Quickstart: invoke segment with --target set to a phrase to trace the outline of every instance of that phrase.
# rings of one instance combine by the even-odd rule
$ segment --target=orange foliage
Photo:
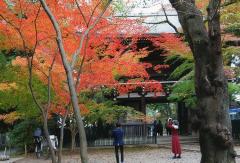
[[[50,111],[49,115],[51,115],[53,113],[63,116],[66,114],[66,109],[67,108],[63,107],[63,105],[55,104]],[[81,115],[83,116],[87,116],[85,115],[89,114],[90,111],[89,110],[84,104],[79,104],[79,107],[81,111]],[[68,111],[71,113],[73,112],[72,108]]]
[[[144,84],[138,83],[144,81],[149,81],[149,76],[146,69],[152,66],[151,64],[142,63],[138,62],[141,58],[145,57],[150,53],[145,49],[137,49],[136,44],[139,37],[146,37],[151,40],[155,46],[171,51],[175,51],[181,53],[186,53],[190,50],[181,42],[181,38],[178,38],[171,34],[163,34],[160,36],[147,36],[142,34],[147,30],[138,25],[135,20],[121,19],[112,17],[112,12],[110,7],[92,30],[88,34],[88,41],[84,40],[83,47],[86,45],[86,53],[82,48],[77,64],[74,68],[73,74],[76,81],[77,75],[77,71],[85,53],[84,64],[80,78],[80,84],[76,91],[79,91],[101,85],[113,85],[119,83],[119,78],[124,77],[128,79],[127,83],[137,82],[135,85],[131,84],[121,85],[117,87],[120,93],[125,93],[133,90],[140,86],[144,86],[146,91],[162,92],[162,88],[161,84]],[[56,35],[49,19],[38,2],[34,3],[24,0],[10,0],[13,5],[9,5],[4,1],[0,1],[0,49],[9,49],[13,48],[30,51],[35,50],[33,62],[34,73],[38,75],[43,82],[47,83],[47,77],[50,66],[55,56],[54,66],[51,73],[52,79],[52,86],[57,97],[52,109],[60,114],[64,114],[64,106],[70,102],[70,97],[66,83],[66,77],[65,73],[55,40]],[[80,41],[83,34],[94,22],[103,10],[103,5],[97,0],[92,0],[90,4],[84,1],[79,2],[84,18],[80,13],[75,0],[47,0],[48,5],[56,18],[60,26],[63,38],[64,47],[67,54],[68,61],[71,62],[73,54],[79,46]],[[26,66],[26,59],[17,57],[13,64],[17,65]],[[123,34],[125,38],[132,38],[132,42],[127,46],[122,44],[123,38]],[[158,65],[153,68],[158,71],[163,68],[167,68],[167,65]],[[81,105],[82,113],[88,113],[88,109]],[[125,49],[129,46],[128,50]],[[96,10],[92,10],[96,7]]]
[[[3,91],[11,89],[16,89],[17,87],[16,83],[0,83],[0,91]]]
[[[11,124],[13,123],[20,118],[20,116],[16,111],[12,111],[14,112],[11,112],[7,114],[1,114],[0,117],[0,121],[3,121],[4,123]]]
[[[196,4],[197,8],[202,9],[202,10],[206,9],[207,6],[209,2],[209,0],[196,0]]]
[[[158,37],[153,37],[151,38],[155,46],[160,47],[168,51],[168,53],[172,54],[175,53],[181,54],[185,54],[190,52],[190,48],[184,43],[181,37],[177,37],[176,35],[168,33],[163,33]]]

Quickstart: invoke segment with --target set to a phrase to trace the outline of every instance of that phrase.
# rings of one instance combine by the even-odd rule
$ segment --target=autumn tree
[[[0,98],[1,96],[0,105],[0,122],[1,120],[2,133],[6,133],[6,132],[10,133],[10,139],[9,144],[22,149],[26,148],[25,149],[25,154],[30,150],[33,144],[32,137],[32,133],[36,126],[40,126],[39,123],[41,123],[40,113],[32,99],[31,94],[28,88],[28,73],[27,69],[16,65],[12,64],[12,62],[18,53],[11,51],[11,54],[1,53],[0,58],[1,68],[0,73],[1,71],[0,84]],[[47,88],[38,78],[35,74],[33,77],[33,83],[37,85],[35,85],[34,90],[38,90],[39,101],[44,102],[47,96],[46,92]],[[23,128],[27,128],[27,130],[19,131]]]
[[[198,122],[200,135],[200,146],[202,155],[201,162],[204,163],[212,163],[216,162],[221,163],[234,163],[235,161],[236,154],[233,148],[233,142],[231,134],[231,124],[228,112],[229,103],[228,96],[227,80],[224,74],[221,42],[220,15],[221,0],[210,0],[207,9],[207,27],[205,26],[202,13],[200,11],[196,6],[195,1],[187,0],[183,1],[177,0],[170,0],[171,4],[176,10],[185,35],[194,57],[195,65],[195,87],[198,104],[197,102],[198,112]]]
[[[136,89],[136,87],[143,86],[142,81],[146,81],[149,77],[145,70],[151,64],[139,64],[139,59],[147,54],[146,49],[137,50],[134,44],[126,45],[130,48],[122,48],[121,40],[118,35],[128,32],[128,37],[132,37],[133,43],[136,38],[131,35],[137,31],[145,32],[141,28],[134,26],[133,22],[124,20],[120,21],[111,17],[111,11],[106,11],[110,1],[93,1],[90,3],[84,1],[79,4],[78,1],[65,1],[57,3],[49,0],[47,5],[44,0],[41,3],[46,13],[44,13],[38,2],[34,3],[22,0],[14,3],[6,2],[1,2],[1,12],[0,16],[2,21],[0,27],[3,32],[4,38],[0,45],[3,47],[20,49],[28,60],[27,64],[22,58],[18,58],[14,61],[22,66],[28,64],[30,75],[30,89],[31,87],[31,74],[36,73],[48,86],[48,100],[44,103],[44,107],[38,105],[43,114],[45,121],[45,129],[47,133],[46,120],[50,109],[54,106],[60,105],[64,110],[66,105],[72,106],[75,114],[77,124],[79,131],[82,162],[87,162],[86,140],[80,110],[77,94],[80,90],[94,87],[103,84],[115,86],[123,77],[128,83],[118,86],[119,92],[125,92]],[[145,86],[147,90],[162,91],[160,83],[153,86]],[[50,94],[50,87],[52,87],[57,97],[55,104],[51,103]],[[159,45],[165,41],[161,37],[156,39],[155,43]],[[155,69],[157,70],[166,66],[155,65]],[[131,83],[138,83],[135,86]],[[35,97],[35,102],[38,104]],[[104,14],[108,16],[103,17]]]
[[[89,20],[87,21],[84,15],[86,11],[82,7],[82,11],[80,5],[74,2],[72,5],[70,1],[62,4],[49,3],[52,10],[53,8],[54,14],[58,14],[56,18],[61,22],[59,26],[55,24],[55,29],[64,30],[64,45],[68,51],[65,53],[63,48],[59,47],[62,58],[59,57],[55,54],[57,47],[54,40],[55,36],[48,32],[54,29],[52,28],[45,28],[50,21],[47,21],[46,17],[38,5],[30,2],[20,1],[19,3],[11,4],[3,2],[3,12],[1,15],[3,22],[0,26],[9,33],[10,38],[5,42],[4,46],[8,46],[12,47],[14,39],[19,41],[16,41],[15,48],[22,49],[27,54],[30,76],[30,80],[32,73],[32,68],[36,68],[39,76],[47,83],[51,83],[51,77],[55,77],[52,75],[52,69],[57,67],[55,73],[57,82],[66,80],[65,75],[56,75],[65,71],[61,65],[63,64],[67,70],[67,75],[68,81],[72,82],[69,88],[64,86],[61,88],[67,90],[69,89],[73,97],[70,98],[68,91],[65,92],[60,89],[55,89],[60,99],[63,98],[65,103],[68,104],[70,99],[74,98],[71,103],[72,103],[75,113],[76,120],[79,130],[81,130],[80,135],[81,156],[83,162],[87,162],[85,134],[82,121],[80,116],[75,88],[77,84],[75,86],[73,79],[72,71],[75,66],[79,54],[81,53],[83,45],[86,46],[83,42],[85,38],[92,29],[97,23],[106,9],[108,5],[105,4],[101,1],[97,2],[93,13],[96,11],[98,6],[100,7],[100,16],[97,16],[97,20],[92,20],[99,12],[95,15],[93,14],[89,16]],[[51,105],[50,100],[48,100],[46,109],[41,108],[35,97],[34,99],[43,113],[43,116],[46,121],[48,109]],[[63,44],[61,34],[58,30],[57,34],[58,40],[58,45]],[[78,31],[73,35],[67,31],[69,30],[85,30],[85,32]],[[67,54],[74,53],[71,65],[69,63],[68,59],[71,58]],[[85,54],[80,61],[79,73],[81,70],[81,66],[85,58]],[[82,2],[88,7],[84,8],[91,10],[91,6],[86,2]],[[79,48],[72,42],[79,39]],[[69,23],[66,17],[72,22],[73,26],[68,26]],[[30,33],[28,29],[34,29],[35,33]],[[25,63],[18,58],[17,60],[20,64]],[[82,18],[77,20],[76,13]],[[81,23],[85,24],[82,29],[81,28]],[[66,11],[73,11],[73,14],[70,13]],[[61,15],[63,13],[67,14],[65,16]],[[82,35],[81,40],[78,35]],[[79,22],[78,20],[83,20],[83,22]],[[45,121],[45,130],[47,131]],[[77,11],[74,7],[78,7]],[[46,21],[45,24],[41,21]],[[35,40],[31,39],[28,38],[35,38]],[[75,49],[70,46],[75,46]],[[31,80],[30,81],[30,89],[31,87]],[[15,17],[17,13],[18,17]],[[51,19],[53,23],[55,21]],[[74,52],[77,47],[78,49]],[[78,83],[79,78],[77,80]]]
[[[17,49],[21,57],[27,58],[27,61],[18,60],[18,56],[15,62],[18,66],[19,64],[24,65],[28,65],[29,76],[29,80],[28,84],[34,101],[36,105],[39,109],[42,115],[44,132],[48,141],[52,155],[53,162],[56,162],[54,152],[50,141],[47,122],[48,116],[48,110],[51,104],[50,101],[51,97],[50,82],[50,76],[47,75],[47,81],[48,85],[47,94],[47,99],[44,101],[40,101],[36,92],[34,88],[33,83],[34,74],[32,73],[33,69],[33,60],[37,44],[38,44],[38,38],[36,26],[37,19],[39,15],[40,11],[40,5],[34,4],[31,2],[23,1],[19,1],[15,3],[11,1],[11,2],[0,1],[1,11],[0,16],[2,21],[0,25],[1,31],[2,36],[4,41],[1,41],[1,48],[6,50]],[[50,66],[46,67],[44,75],[49,74],[53,65],[55,59],[49,59]],[[35,32],[29,32],[33,30]],[[35,38],[33,39],[27,39],[29,38]]]

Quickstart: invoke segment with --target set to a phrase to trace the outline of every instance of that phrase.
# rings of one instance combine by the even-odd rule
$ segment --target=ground
[[[200,162],[200,158],[201,156],[199,150],[199,146],[195,145],[184,145],[181,147],[185,150],[183,150],[182,158],[180,159],[172,159],[173,154],[172,156],[171,150],[167,147],[169,146],[151,147],[125,148],[125,163],[198,163]],[[103,149],[105,148],[96,148],[94,149],[90,149],[89,152],[89,156],[90,160],[89,163],[115,163],[115,160],[113,148]],[[48,160],[45,160],[41,159],[37,160],[34,156],[30,156],[28,157],[14,162],[17,163],[49,163],[52,161]],[[64,163],[80,163],[78,153],[71,154],[69,153],[65,153],[64,158]],[[240,154],[240,147],[236,147],[237,153]],[[240,159],[238,156],[236,159],[236,163],[240,163]]]

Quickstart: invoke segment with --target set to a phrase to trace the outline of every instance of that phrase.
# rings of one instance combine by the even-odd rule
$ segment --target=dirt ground
[[[170,149],[166,148],[161,148],[142,147],[138,148],[125,148],[124,155],[125,158],[124,163],[199,163],[200,161],[201,156],[199,151],[195,150],[183,150],[182,157],[181,159],[172,159],[172,154]],[[89,163],[116,163],[114,153],[113,147],[109,149],[93,149],[89,150]],[[64,163],[80,163],[79,154],[77,153],[71,153],[69,152],[64,154]],[[49,163],[52,161],[50,160],[40,159],[36,159],[33,155],[26,158],[16,161],[14,162],[17,163]],[[240,158],[237,158],[235,162],[240,163]]]

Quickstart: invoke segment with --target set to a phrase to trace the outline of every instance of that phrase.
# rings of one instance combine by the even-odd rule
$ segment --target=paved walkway
[[[155,148],[157,147],[150,147],[126,148],[125,151],[125,163],[199,163],[201,158],[201,155],[199,151],[199,146],[197,145],[182,145],[183,150],[182,157],[181,159],[172,159],[172,155],[171,150],[168,146]],[[90,157],[89,163],[114,163],[115,161],[114,153],[113,152],[113,148],[107,149],[103,149],[105,148],[99,149],[100,148],[96,149],[90,149],[89,152],[89,159]],[[64,156],[64,160],[63,163],[80,163],[80,161],[78,153],[74,153],[76,154],[68,154]],[[34,157],[30,157],[16,161],[15,163],[49,163],[52,161],[48,160],[38,160],[33,156]],[[239,155],[240,153],[240,147],[235,147]],[[236,163],[240,163],[240,158],[236,158]]]
[[[185,145],[181,145],[182,149],[184,149],[186,151],[195,151],[200,152],[200,146],[195,144],[183,144]],[[235,148],[234,148],[237,153],[238,157],[240,157],[240,146],[238,145],[239,146],[235,146]],[[169,145],[161,145],[160,147],[170,148],[169,149],[172,147]]]
[[[0,161],[0,163],[15,163],[17,161],[24,159],[23,157],[19,157],[15,158],[10,158],[10,160],[4,161]]]

